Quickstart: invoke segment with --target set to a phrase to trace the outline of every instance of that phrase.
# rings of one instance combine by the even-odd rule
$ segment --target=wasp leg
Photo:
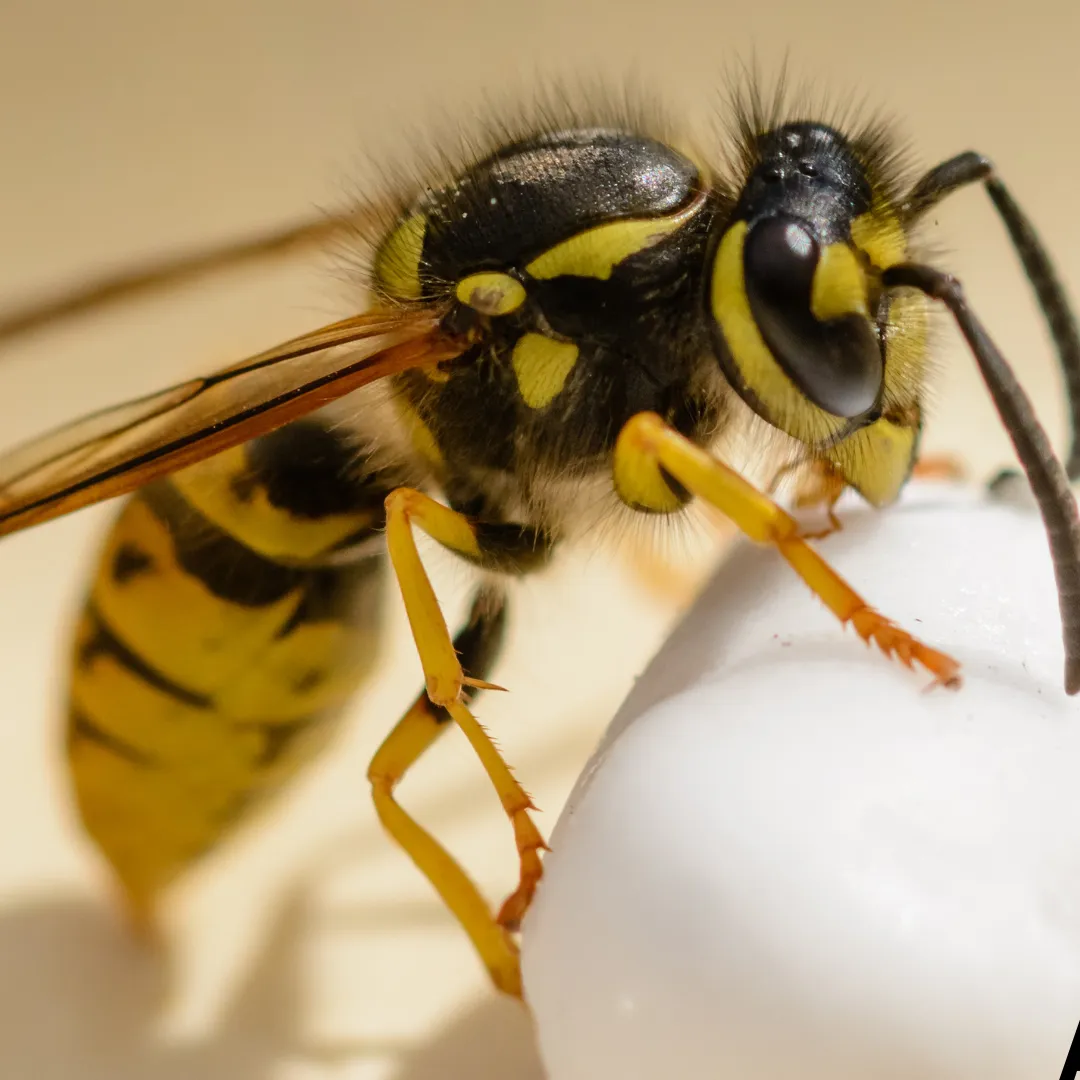
[[[498,988],[518,996],[521,992],[517,947],[506,929],[493,919],[488,905],[472,881],[441,845],[414,821],[394,799],[393,789],[411,766],[449,726],[453,718],[446,708],[435,704],[422,692],[376,753],[367,772],[380,821],[435,886],[441,898],[465,928]],[[468,622],[453,642],[463,667],[478,675],[486,673],[494,663],[501,645],[505,626],[505,595],[490,585],[477,593]],[[467,685],[462,694],[467,701],[473,693]]]
[[[499,526],[475,525],[462,515],[415,490],[400,487],[386,499],[387,545],[421,661],[426,683],[426,699],[418,700],[379,749],[369,771],[376,807],[383,824],[428,878],[469,935],[498,988],[517,997],[522,993],[517,949],[509,934],[526,912],[542,872],[541,851],[547,846],[528,813],[535,808],[466,704],[470,689],[497,688],[480,678],[465,675],[418,551],[412,529],[415,524],[448,549],[482,565],[499,564],[501,554],[493,543],[487,552],[483,541],[498,535]],[[519,885],[495,918],[470,879],[445,850],[402,809],[392,796],[393,787],[442,731],[448,716],[464,732],[488,775],[513,826],[520,863]],[[532,543],[537,535],[513,526],[514,533]]]
[[[827,459],[820,458],[812,460],[800,480],[793,499],[793,506],[798,509],[822,508],[827,516],[827,526],[814,530],[803,529],[800,533],[803,539],[823,539],[841,530],[843,526],[834,508],[846,489],[846,482],[842,473]]]
[[[775,546],[785,559],[843,624],[851,623],[864,641],[874,643],[888,656],[895,656],[909,668],[916,662],[932,673],[938,685],[959,685],[959,665],[953,659],[919,642],[872,608],[804,541],[796,520],[731,469],[686,439],[653,413],[639,413],[624,426],[617,441],[614,465],[616,491],[629,505],[647,509],[657,504],[657,497],[664,489],[671,490],[670,478],[725,513],[751,540]]]

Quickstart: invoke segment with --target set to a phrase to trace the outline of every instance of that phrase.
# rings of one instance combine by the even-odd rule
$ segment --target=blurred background
[[[753,57],[766,77],[782,63],[843,102],[864,99],[894,115],[924,165],[971,147],[990,155],[1042,231],[1075,295],[1080,292],[1078,7],[1064,0],[1008,5],[775,0],[771,3],[607,0],[446,5],[348,0],[4,2],[0,7],[0,310],[134,260],[220,243],[300,219],[370,184],[380,162],[408,160],[423,132],[452,122],[468,128],[491,102],[554,77],[648,84],[696,127],[712,123],[732,66]],[[382,836],[368,801],[365,763],[419,684],[419,667],[397,616],[388,637],[384,672],[359,704],[345,740],[280,807],[221,851],[177,892],[168,913],[169,960],[147,956],[123,937],[101,867],[77,830],[61,768],[61,710],[68,625],[110,508],[100,508],[4,541],[0,561],[0,1075],[92,1080],[350,1077],[377,1080],[540,1078],[525,1014],[491,993],[466,941],[403,855]],[[479,711],[542,808],[546,832],[603,727],[676,613],[710,552],[706,536],[666,581],[583,551],[521,588],[508,651],[496,678],[513,693],[487,697]],[[350,310],[350,296],[318,256],[213,277],[126,308],[28,337],[0,356],[0,446],[95,407],[225,363]],[[1059,445],[1064,429],[1059,379],[1022,277],[984,194],[971,190],[936,212],[930,236],[1013,361]],[[459,854],[494,899],[508,889],[515,867],[508,828],[461,739],[448,738],[403,786],[403,798]],[[969,358],[946,329],[934,389],[927,448],[960,453],[979,476],[1008,459],[1008,444]],[[450,597],[461,585],[451,567],[439,579]]]

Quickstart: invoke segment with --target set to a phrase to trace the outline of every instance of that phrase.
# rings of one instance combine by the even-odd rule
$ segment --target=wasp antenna
[[[950,310],[973,353],[1036,498],[1047,531],[1057,583],[1065,649],[1065,690],[1071,695],[1080,691],[1080,517],[1066,472],[1056,455],[1027,395],[1014,376],[1011,368],[969,305],[958,279],[925,265],[906,263],[889,268],[883,275],[886,287],[913,287],[942,302]]]
[[[1046,319],[1056,348],[1066,384],[1069,403],[1071,427],[1071,445],[1065,464],[1066,472],[1071,481],[1080,478],[1080,331],[1063,286],[1048,255],[1031,223],[1002,182],[992,174],[986,181],[986,188],[1008,231]]]
[[[287,256],[305,248],[316,246],[357,224],[357,214],[344,216],[324,216],[280,228],[255,237],[208,247],[192,253],[184,253],[101,277],[15,309],[0,311],[0,342],[6,342],[59,322],[213,273],[264,259]]]
[[[1001,180],[996,176],[992,162],[981,154],[967,151],[939,164],[927,173],[915,184],[902,207],[902,214],[908,224],[912,224],[928,210],[954,191],[975,182],[983,182],[990,197],[1004,224],[1034,292],[1053,339],[1066,385],[1070,416],[1071,444],[1064,468],[1070,480],[1080,479],[1080,329],[1065,290],[1035,228]]]

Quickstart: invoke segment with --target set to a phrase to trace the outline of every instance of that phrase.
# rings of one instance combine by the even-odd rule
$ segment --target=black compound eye
[[[782,310],[790,306],[809,309],[814,272],[819,258],[819,246],[803,223],[778,217],[765,220],[752,227],[746,239],[744,253],[744,271],[752,306],[757,293],[766,308]]]
[[[790,217],[778,216],[761,220],[750,227],[744,245],[744,282],[753,318],[769,350],[795,385],[811,402],[834,415],[847,418],[860,417],[876,404],[883,381],[883,360],[880,342],[872,324],[863,316],[851,315],[823,322],[815,317],[811,307],[814,278],[820,258],[820,246],[805,223]]]

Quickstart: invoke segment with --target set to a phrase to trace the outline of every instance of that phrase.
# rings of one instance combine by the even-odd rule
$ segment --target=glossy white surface
[[[830,560],[892,617],[962,660],[966,682],[961,692],[921,692],[928,679],[903,671],[843,632],[774,555],[749,548],[735,554],[638,684],[556,828],[546,881],[526,927],[525,976],[551,1080],[680,1076],[679,1080],[902,1077],[1011,1080],[1058,1076],[1080,1014],[1080,806],[1075,779],[1080,753],[1080,704],[1063,694],[1056,600],[1041,523],[1035,513],[987,503],[956,489],[923,488],[890,515],[849,512],[845,530],[822,544]]]

